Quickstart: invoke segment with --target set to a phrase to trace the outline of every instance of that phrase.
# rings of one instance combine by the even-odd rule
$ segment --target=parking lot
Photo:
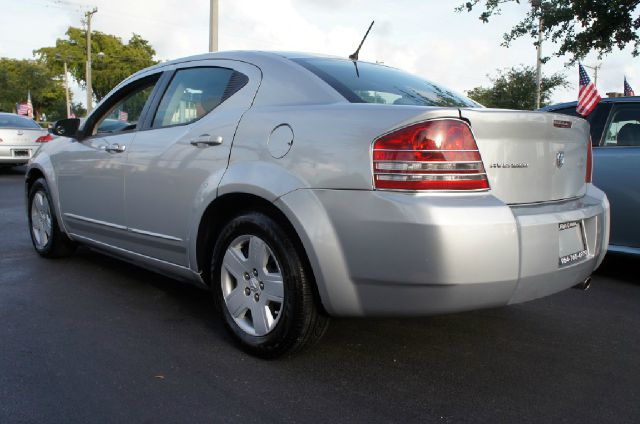
[[[569,290],[548,298],[506,308],[415,319],[335,319],[321,344],[294,357],[273,361],[258,360],[236,349],[211,307],[208,293],[83,248],[68,260],[43,260],[32,250],[24,209],[22,171],[0,170],[0,422],[352,422],[640,422],[640,286],[637,260],[621,257],[608,257],[589,291]]]

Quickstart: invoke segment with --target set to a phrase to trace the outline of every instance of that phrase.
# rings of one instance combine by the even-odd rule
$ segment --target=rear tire
[[[39,178],[34,182],[29,191],[28,204],[28,216],[31,239],[36,252],[42,256],[48,258],[55,258],[68,256],[75,251],[76,245],[59,227],[47,183],[44,178]]]
[[[224,226],[214,248],[211,264],[211,290],[226,327],[234,339],[246,351],[262,358],[272,358],[294,352],[319,340],[327,329],[329,320],[317,303],[311,275],[306,268],[301,255],[289,234],[275,221],[265,214],[252,212],[237,216]]]

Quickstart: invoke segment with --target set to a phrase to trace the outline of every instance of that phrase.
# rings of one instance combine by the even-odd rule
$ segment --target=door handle
[[[121,153],[125,151],[126,149],[126,145],[117,143],[113,143],[113,144],[108,145],[105,147],[105,151],[112,153]]]
[[[190,142],[191,145],[198,147],[207,147],[219,145],[223,143],[223,137],[219,136],[213,137],[208,134],[204,134],[192,139]]]

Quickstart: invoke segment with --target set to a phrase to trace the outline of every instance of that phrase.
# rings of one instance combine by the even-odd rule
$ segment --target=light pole
[[[539,109],[541,101],[541,77],[542,55],[543,27],[543,18],[542,14],[543,6],[542,0],[531,0],[531,3],[534,10],[538,9],[540,11],[538,31],[537,55],[536,68],[536,94],[535,109]]]
[[[94,9],[85,13],[85,15],[87,22],[87,33],[86,38],[87,50],[86,73],[86,80],[87,102],[87,115],[91,112],[93,108],[93,92],[92,87],[91,64],[91,21],[93,14],[97,13],[98,9],[94,7]]]
[[[582,65],[586,68],[588,68],[594,70],[594,84],[597,88],[598,73],[598,70],[601,68],[602,64],[598,64],[594,66],[584,65]]]
[[[71,115],[71,110],[69,90],[68,77],[67,61],[69,58],[67,57],[63,59],[60,54],[56,54],[55,57],[57,61],[63,61],[64,75],[65,96],[66,98],[66,115],[68,119]]]
[[[219,4],[218,0],[210,0],[210,14],[209,37],[209,52],[214,52],[218,51],[218,16]]]

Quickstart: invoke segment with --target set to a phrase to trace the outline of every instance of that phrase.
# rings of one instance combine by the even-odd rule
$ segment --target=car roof
[[[227,51],[203,54],[186,57],[164,62],[141,70],[128,77],[112,89],[105,98],[132,81],[173,68],[177,68],[184,64],[215,59],[242,62],[256,67],[262,75],[264,87],[254,101],[254,105],[259,105],[264,101],[272,105],[276,97],[281,104],[301,104],[305,102],[315,101],[334,102],[347,101],[344,97],[315,75],[303,67],[295,63],[292,59],[329,58],[339,60],[350,61],[350,59],[342,57],[318,54],[286,51],[249,51]],[[282,84],[283,75],[288,75],[287,84],[292,80],[300,81],[304,79],[304,84],[300,86],[300,90],[279,90],[277,85]]]
[[[627,97],[610,97],[601,99],[601,103],[627,103],[640,102],[640,96],[629,96]],[[550,111],[572,107],[574,107],[577,105],[577,101],[573,101],[571,102],[560,103],[556,104],[547,106],[539,109],[541,111]]]
[[[310,53],[290,51],[273,51],[251,50],[237,50],[233,51],[226,51],[210,53],[206,53],[179,58],[159,63],[155,65],[141,70],[128,77],[126,80],[134,79],[140,75],[149,73],[164,67],[196,61],[211,59],[244,61],[253,64],[261,68],[275,62],[281,62],[288,59],[299,59],[322,58],[345,60],[351,60],[344,57],[315,53]]]

